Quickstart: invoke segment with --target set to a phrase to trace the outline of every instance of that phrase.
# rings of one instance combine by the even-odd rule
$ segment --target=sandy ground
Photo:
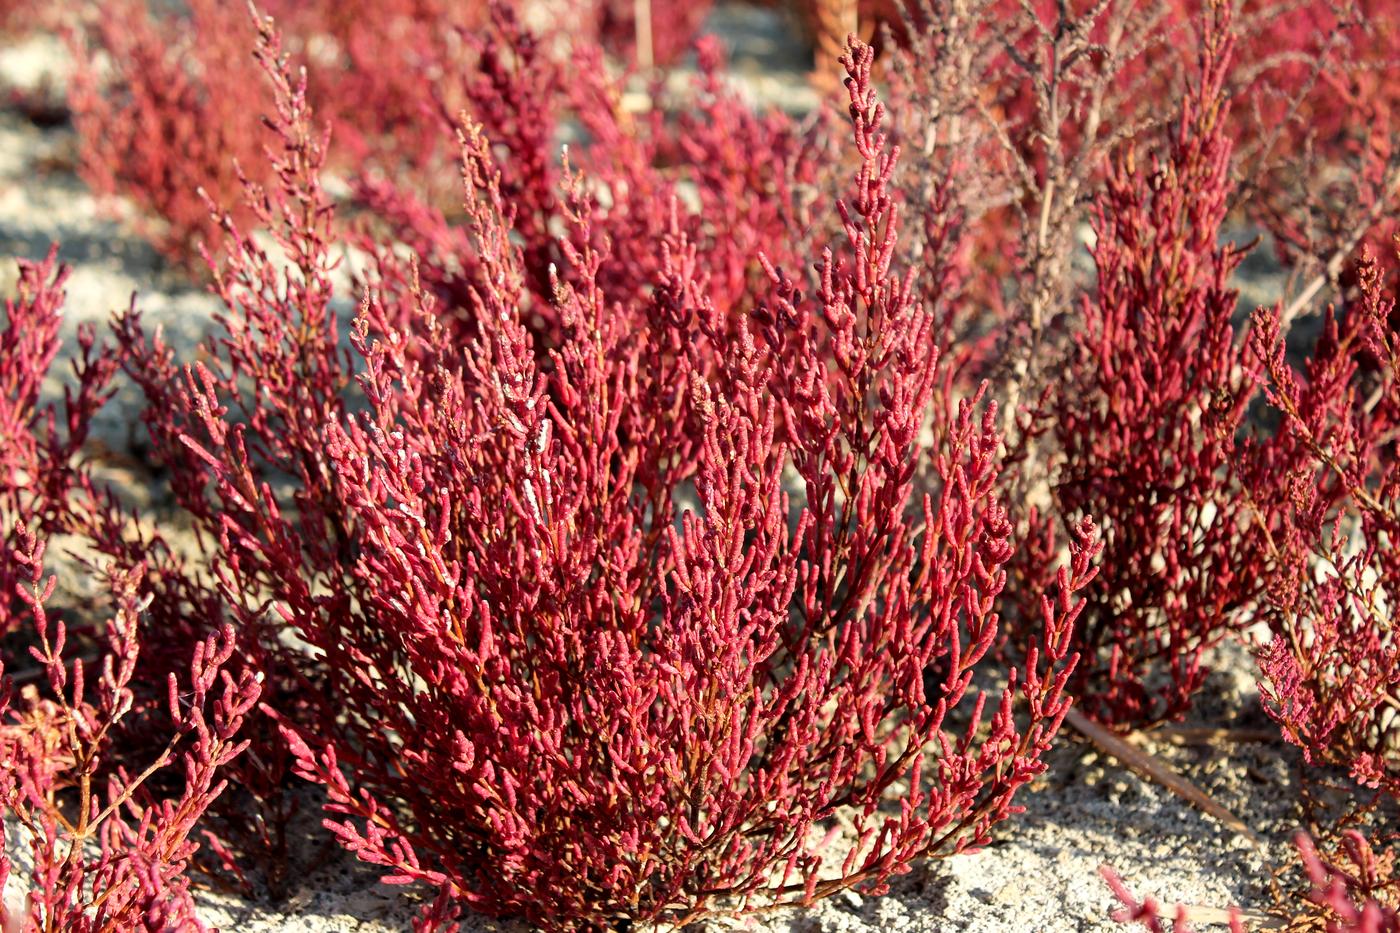
[[[798,933],[876,931],[1110,931],[1112,900],[1097,872],[1100,864],[1111,864],[1142,894],[1150,893],[1166,903],[1262,906],[1265,859],[1241,839],[1162,789],[1139,779],[1067,732],[1051,758],[1052,768],[1022,800],[1028,811],[983,851],[916,868],[882,898],[836,897],[811,910],[777,912],[745,924],[750,929]],[[15,113],[0,110],[0,293],[13,285],[13,257],[41,257],[51,241],[61,242],[63,259],[75,268],[68,286],[67,334],[83,321],[104,322],[135,293],[148,321],[161,324],[181,342],[195,340],[208,329],[215,302],[196,286],[169,271],[121,219],[103,211],[73,173],[73,137],[66,127],[42,129]],[[293,857],[293,876],[301,880],[290,897],[277,905],[205,892],[200,900],[207,922],[229,931],[387,931],[408,929],[413,892],[377,884],[374,871],[333,846],[309,811]],[[1270,840],[1270,860],[1282,861],[1297,815],[1289,801],[1293,753],[1277,743],[1154,748]],[[780,20],[748,10],[722,7],[714,23],[738,49],[736,71],[748,77],[756,97],[800,109],[811,106],[800,53]],[[1222,672],[1211,677],[1200,720],[1266,728],[1255,697],[1248,652],[1237,648],[1221,653]],[[0,47],[0,88],[62,84],[63,51],[55,42],[38,39]],[[137,437],[132,394],[127,390],[106,413],[98,434],[115,448],[129,447]],[[150,497],[137,477],[112,474],[137,504]],[[482,919],[467,923],[467,930],[513,930],[521,927]]]

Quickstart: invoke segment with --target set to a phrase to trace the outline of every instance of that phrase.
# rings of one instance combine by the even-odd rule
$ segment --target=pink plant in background
[[[21,535],[34,523],[46,533],[65,529],[69,516],[68,496],[81,481],[74,459],[86,441],[91,418],[109,396],[108,386],[115,364],[108,350],[95,348],[94,331],[86,325],[78,330],[79,354],[72,363],[73,381],[65,388],[63,405],[40,405],[41,392],[59,348],[66,267],[58,266],[56,245],[42,262],[20,260],[16,296],[5,300],[3,326],[0,330],[0,439],[0,549],[0,636],[14,627],[12,598],[18,578],[17,550]]]
[[[505,7],[494,7],[491,29],[481,32],[481,71],[468,73],[464,93],[470,118],[482,125],[501,171],[502,193],[515,212],[513,231],[521,240],[528,310],[523,319],[550,347],[560,340],[550,269],[567,278],[574,272],[561,253],[556,234],[569,220],[553,143],[564,123],[576,119],[592,142],[568,153],[568,168],[587,177],[596,215],[612,240],[599,269],[599,282],[613,298],[629,305],[645,303],[659,269],[655,244],[679,227],[706,257],[708,297],[729,314],[750,310],[755,290],[766,278],[754,255],[761,245],[779,262],[798,264],[807,252],[826,205],[824,163],[837,161],[823,133],[806,131],[781,113],[756,115],[722,79],[723,55],[716,42],[699,43],[700,76],[689,88],[657,96],[652,111],[632,114],[623,105],[623,84],[611,77],[599,49],[580,45],[570,77],[540,49],[545,40],[529,31]],[[449,323],[470,318],[471,291],[479,287],[480,263],[457,215],[440,207],[440,197],[417,174],[390,179],[367,173],[356,178],[356,197],[376,220],[358,244],[372,254],[386,238],[402,241],[418,255],[417,280],[439,300],[437,315]],[[439,135],[455,138],[455,113],[440,115]],[[402,271],[401,264],[377,272],[390,277]],[[762,161],[751,158],[754,148],[768,154]],[[694,205],[681,199],[685,191],[694,192]]]
[[[1127,926],[1139,925],[1151,933],[1167,933],[1161,906],[1154,897],[1148,896],[1139,900],[1116,873],[1109,866],[1101,866],[1100,872],[1116,899],[1123,905],[1111,915],[1114,922]],[[1171,933],[1191,933],[1187,910],[1179,905],[1174,912],[1170,927]],[[1230,933],[1244,933],[1246,928],[1238,916],[1232,913],[1229,922]]]
[[[1361,266],[1360,297],[1340,321],[1330,316],[1305,374],[1296,373],[1284,357],[1277,310],[1257,311],[1253,345],[1268,377],[1266,395],[1283,416],[1277,443],[1288,451],[1289,481],[1274,493],[1283,501],[1260,506],[1283,515],[1281,527],[1269,542],[1279,552],[1266,610],[1273,637],[1260,653],[1266,708],[1312,763],[1344,766],[1359,783],[1400,799],[1400,641],[1395,622],[1395,605],[1400,596],[1400,559],[1394,545],[1400,538],[1400,466],[1396,456],[1396,433],[1400,428],[1400,343],[1393,324],[1394,300],[1385,294],[1379,267],[1368,261]]]
[[[1337,852],[1324,859],[1306,834],[1299,834],[1295,842],[1312,887],[1307,897],[1320,911],[1328,933],[1397,933],[1400,929],[1400,880],[1394,867],[1395,853],[1377,853],[1361,833],[1350,829],[1342,834]]]
[[[1292,905],[1279,919],[1286,921],[1290,928],[1324,930],[1328,933],[1394,933],[1400,929],[1400,914],[1395,906],[1397,886],[1392,857],[1378,856],[1360,833],[1350,830],[1343,834],[1337,855],[1325,861],[1310,838],[1301,832],[1293,840],[1307,878],[1308,887],[1302,898],[1305,906]],[[1151,895],[1139,900],[1111,867],[1102,866],[1100,872],[1113,894],[1123,906],[1112,914],[1113,921],[1126,926],[1141,926],[1151,933],[1166,933],[1161,906]],[[1192,933],[1187,909],[1177,906],[1171,925],[1171,933]],[[1229,923],[1232,933],[1242,933],[1246,928],[1238,911],[1231,910]]]
[[[496,4],[485,2],[462,3],[451,0],[267,0],[256,7],[274,18],[308,68],[308,93],[322,118],[334,126],[337,144],[336,164],[355,174],[371,170],[396,177],[410,172],[429,179],[440,172],[451,189],[453,152],[436,131],[441,114],[456,115],[465,104],[457,84],[476,71],[476,58]],[[248,63],[254,31],[247,29],[247,10],[239,10],[245,20],[241,52]]]
[[[558,132],[565,85],[561,66],[546,54],[542,43],[507,4],[491,3],[485,24],[469,38],[477,56],[476,67],[460,69],[448,80],[433,81],[421,70],[412,75],[413,93],[441,100],[452,97],[459,105],[434,107],[427,129],[418,127],[424,149],[449,150],[455,159],[457,122],[464,110],[487,129],[503,166],[502,185],[517,211],[518,233],[530,262],[532,292],[544,297],[549,291],[549,267],[559,257],[549,225],[559,219],[558,174],[552,143]],[[460,172],[438,172],[443,183],[434,184],[429,174],[358,172],[354,177],[355,196],[376,221],[358,244],[371,256],[385,237],[402,242],[417,255],[417,280],[439,299],[445,322],[467,306],[480,266],[465,235],[444,202],[459,200]],[[544,300],[535,312],[543,328],[552,315]]]
[[[595,23],[597,42],[609,52],[631,63],[644,66],[671,64],[687,51],[713,6],[712,0],[644,0],[640,6],[636,0],[564,0],[578,8],[577,14],[582,21]],[[645,11],[640,22],[637,15],[640,8]]]
[[[1400,63],[1390,38],[1400,26],[1400,12],[1384,0],[1350,0],[1341,3],[1265,4],[1246,10],[1243,40],[1248,67],[1240,70],[1235,94],[1247,102],[1239,111],[1240,164],[1237,174],[1246,192],[1250,217],[1272,233],[1279,256],[1294,270],[1301,298],[1320,281],[1351,286],[1361,245],[1371,250],[1393,274],[1391,240],[1395,234],[1400,201],[1400,127],[1394,116],[1400,103]],[[1300,310],[1290,305],[1283,316],[1290,319]]]
[[[255,184],[268,180],[261,144],[261,116],[270,106],[260,70],[249,54],[256,33],[246,4],[195,0],[179,11],[154,9],[144,0],[120,0],[115,4],[79,5],[78,27],[69,41],[77,67],[68,95],[79,137],[82,175],[100,196],[124,195],[135,203],[144,235],[165,255],[187,267],[200,266],[200,246],[216,252],[222,235],[215,214],[228,211],[243,225],[253,218],[242,199],[245,172]],[[455,112],[463,103],[424,79],[430,73],[457,75],[469,65],[461,34],[480,17],[449,15],[449,6],[425,0],[399,3],[274,3],[270,6],[296,29],[307,58],[315,61],[315,88],[326,116],[337,124],[343,143],[340,164],[358,172],[372,166],[381,170],[444,170],[449,162],[432,158],[438,108]]]
[[[481,4],[446,3],[441,0],[342,2],[270,0],[265,6],[292,39],[309,68],[309,94],[324,119],[337,128],[333,164],[349,178],[408,179],[434,209],[447,189],[435,181],[452,176],[451,126],[465,107],[515,158],[503,161],[510,196],[552,205],[554,111],[563,97],[559,69],[574,53],[555,31],[539,36],[522,26],[518,4],[502,0]],[[204,197],[246,224],[240,170],[264,182],[258,116],[268,109],[257,68],[247,53],[254,36],[243,4],[195,0],[180,11],[154,9],[144,0],[121,0],[113,4],[78,3],[79,27],[69,40],[77,67],[68,98],[81,143],[83,177],[102,196],[122,195],[134,201],[143,233],[166,255],[187,266],[198,264],[200,243],[214,250],[219,232]],[[658,4],[654,53],[670,59],[691,42],[707,3]],[[600,38],[620,49],[615,9],[633,5],[586,0],[572,21],[583,28],[566,38],[586,52]],[[529,236],[535,212],[521,209],[521,234]]]
[[[25,0],[0,0],[0,37],[9,40],[22,39],[31,35],[58,28],[63,12],[59,4],[47,4],[38,6]]]
[[[247,53],[251,40],[247,13],[239,4],[210,0],[195,0],[188,4],[188,21],[155,14],[145,0],[119,0],[83,9],[82,31],[69,37],[76,68],[69,87],[69,103],[81,144],[81,173],[99,196],[121,195],[134,201],[143,234],[164,254],[186,266],[198,262],[200,243],[215,249],[218,231],[202,192],[218,206],[234,206],[240,189],[237,165],[254,172],[264,165],[257,142],[258,115],[266,109],[261,83]]]
[[[1268,544],[1277,554],[1264,611],[1273,636],[1259,651],[1265,709],[1281,726],[1285,738],[1301,748],[1308,765],[1343,767],[1360,788],[1335,824],[1327,823],[1321,851],[1306,840],[1299,845],[1315,889],[1311,899],[1337,920],[1329,929],[1376,931],[1400,928],[1400,878],[1393,869],[1400,842],[1388,820],[1400,797],[1400,646],[1395,609],[1400,593],[1400,564],[1394,544],[1400,539],[1400,472],[1395,451],[1400,423],[1400,343],[1395,330],[1394,306],[1378,264],[1366,260],[1359,266],[1359,296],[1336,316],[1330,315],[1304,372],[1296,372],[1285,358],[1278,310],[1259,309],[1251,342],[1267,376],[1266,393],[1283,418],[1276,441],[1288,479],[1261,507],[1282,517]],[[1369,842],[1361,830],[1375,826]]]
[[[3,704],[10,707],[0,722],[0,811],[6,820],[6,853],[27,847],[29,867],[20,883],[27,892],[23,917],[4,917],[7,930],[15,925],[26,933],[205,929],[194,917],[184,871],[197,846],[190,838],[201,815],[225,788],[220,771],[247,747],[236,735],[259,695],[258,679],[249,671],[236,680],[223,670],[235,647],[231,628],[195,647],[186,678],[169,677],[167,702],[174,733],[154,759],[135,764],[113,753],[112,733],[124,717],[138,714],[132,685],[140,660],[139,615],[145,605],[140,569],[116,571],[110,581],[115,608],[99,640],[105,650],[98,668],[67,650],[67,625],[50,616],[44,604],[54,592],[56,578],[43,579],[43,544],[26,536],[14,558],[30,578],[17,592],[28,608],[35,646],[30,650],[43,669],[42,687],[26,687],[17,705],[6,683]],[[170,797],[152,795],[152,780],[168,769],[183,771],[183,787]],[[19,846],[11,849],[11,823]],[[16,866],[0,864],[0,876]]]
[[[811,129],[804,129],[792,117],[777,111],[757,112],[743,101],[727,79],[726,51],[718,39],[705,37],[696,42],[698,76],[689,92],[665,103],[676,115],[673,126],[653,124],[649,136],[656,163],[685,169],[674,173],[678,180],[691,182],[697,195],[699,225],[692,235],[709,257],[710,296],[719,308],[743,311],[767,278],[755,254],[764,250],[770,263],[795,267],[817,250],[815,240],[828,233],[822,219],[832,213],[828,190],[845,183],[839,172],[850,156],[834,115],[823,114]],[[764,152],[764,159],[753,159],[753,151]]]

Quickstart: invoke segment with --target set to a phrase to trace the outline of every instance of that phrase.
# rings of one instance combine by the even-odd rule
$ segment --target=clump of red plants
[[[91,185],[132,199],[160,250],[187,264],[204,257],[220,331],[190,353],[171,346],[132,309],[116,317],[113,347],[83,328],[64,401],[43,402],[59,342],[64,271],[49,259],[24,264],[0,334],[0,663],[24,688],[0,693],[0,802],[29,843],[23,929],[197,929],[186,872],[195,861],[237,875],[282,853],[293,780],[319,786],[335,838],[391,881],[428,892],[415,928],[446,931],[472,910],[566,930],[694,921],[885,888],[913,863],[985,845],[1036,775],[1070,705],[1120,733],[1188,716],[1206,679],[1208,651],[1256,625],[1263,705],[1314,779],[1343,776],[1352,794],[1298,839],[1300,896],[1270,909],[1300,926],[1372,933],[1397,929],[1394,815],[1400,788],[1400,558],[1400,359],[1392,250],[1378,251],[1400,216],[1400,72],[1385,44],[1383,3],[933,0],[886,10],[890,115],[877,97],[875,52],[851,38],[844,56],[846,117],[757,114],[728,86],[722,49],[702,39],[688,88],[645,85],[621,61],[673,57],[707,5],[649,4],[686,13],[637,47],[639,4],[577,0],[577,35],[537,31],[524,5],[274,1],[277,22],[213,0],[192,0],[175,12],[125,0],[85,11],[68,37],[80,64],[69,96]],[[150,451],[201,551],[190,565],[94,478],[88,433],[120,373],[141,390]],[[41,542],[74,538],[112,608],[104,626],[55,608]],[[1240,273],[1258,230],[1288,279],[1273,308],[1241,308]],[[1165,922],[1111,875],[1123,922]],[[220,805],[253,813],[243,837]]]
[[[1229,632],[1229,618],[1254,597],[1262,562],[1254,552],[1251,522],[1237,490],[1249,477],[1250,453],[1236,440],[1253,388],[1233,339],[1231,320],[1238,298],[1228,281],[1243,254],[1221,237],[1230,202],[1228,112],[1225,90],[1233,48],[1227,7],[1217,6],[1205,26],[1198,77],[1183,99],[1164,153],[1138,154],[1130,142],[1108,171],[1093,211],[1095,292],[1082,298],[1080,329],[1070,339],[1069,369],[1046,406],[1054,445],[1045,447],[1045,459],[1056,468],[1050,487],[1057,510],[1067,515],[1094,514],[1104,527],[1104,568],[1079,636],[1088,662],[1079,670],[1085,711],[1114,723],[1147,723],[1181,716],[1203,680],[1202,653]]]
[[[290,72],[266,26],[259,56],[277,88],[275,184],[250,205],[292,264],[286,274],[227,217],[232,248],[215,276],[227,333],[183,376],[133,316],[122,323],[123,363],[153,398],[146,418],[186,507],[217,541],[215,573],[253,651],[319,690],[306,709],[280,715],[301,775],[326,787],[336,835],[395,882],[422,882],[437,892],[418,923],[432,930],[469,908],[562,928],[699,917],[812,899],[852,887],[875,892],[911,861],[982,845],[1033,776],[1066,709],[1075,656],[1065,651],[1097,546],[1090,521],[1075,527],[1069,561],[1042,597],[1040,633],[988,710],[971,677],[998,637],[997,601],[1014,544],[997,489],[996,411],[978,396],[943,407],[929,315],[913,299],[912,276],[893,267],[901,213],[889,186],[896,159],[871,82],[872,51],[856,43],[845,58],[857,160],[854,190],[838,207],[842,240],[824,253],[813,296],[760,252],[767,283],[749,308],[717,308],[678,200],[642,269],[606,275],[614,253],[605,211],[587,178],[565,169],[560,197],[566,222],[540,295],[487,139],[471,122],[461,129],[464,188],[460,303],[445,321],[414,269],[382,250],[342,353],[332,301],[333,214],[320,183],[326,140],[310,120],[306,81]],[[274,636],[289,625],[310,650],[290,650]],[[291,496],[275,492],[276,476],[293,477]]]

